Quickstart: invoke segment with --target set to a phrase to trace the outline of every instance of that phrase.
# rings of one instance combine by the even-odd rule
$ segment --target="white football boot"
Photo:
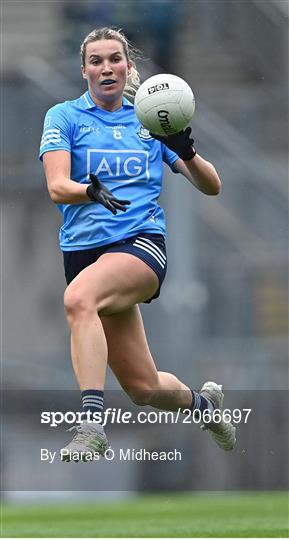
[[[109,444],[102,425],[98,424],[92,424],[84,421],[82,424],[71,427],[68,431],[76,430],[74,436],[71,442],[61,450],[61,460],[69,462],[72,461],[76,462],[81,461],[87,462],[92,460],[91,458],[91,454],[98,453],[102,457],[109,448]]]
[[[226,451],[229,451],[233,449],[236,443],[236,428],[232,424],[221,419],[218,423],[213,421],[204,423],[201,427],[202,430],[208,430],[219,447]],[[222,391],[222,385],[219,385],[214,382],[206,382],[201,389],[199,393],[213,404],[214,408],[219,410],[222,415],[223,403],[224,395]]]

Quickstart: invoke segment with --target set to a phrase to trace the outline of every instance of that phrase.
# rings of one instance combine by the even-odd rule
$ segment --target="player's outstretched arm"
[[[210,195],[216,195],[220,192],[221,186],[221,181],[214,166],[196,153],[194,146],[194,141],[191,135],[191,128],[187,127],[186,129],[176,134],[164,137],[151,133],[153,137],[163,143],[178,154],[180,159],[175,162],[174,167],[176,171],[182,174],[198,189],[205,194]]]
[[[71,171],[71,162],[70,153],[65,150],[57,150],[55,151],[46,152],[43,156],[43,162],[47,185],[50,196],[53,202],[57,204],[78,204],[88,202],[89,198],[86,192],[87,188],[87,184],[81,184],[72,180],[70,177]]]
[[[57,150],[59,151],[48,152],[44,154],[43,161],[45,173],[47,181],[48,189],[52,201],[57,204],[79,204],[90,201],[98,203],[102,205],[115,215],[118,209],[125,212],[130,201],[117,199],[99,180],[95,175],[90,174],[91,184],[81,184],[70,179],[70,153],[64,150]]]
[[[185,176],[198,190],[207,195],[215,196],[219,194],[221,189],[221,181],[217,172],[214,166],[203,158],[197,153],[194,158],[184,162],[181,158],[174,163],[174,169]]]

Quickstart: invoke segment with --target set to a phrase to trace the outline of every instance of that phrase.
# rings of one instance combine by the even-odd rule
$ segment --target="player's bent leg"
[[[103,316],[102,320],[108,344],[108,362],[121,385],[134,402],[140,405],[150,405],[160,409],[175,410],[189,407],[192,397],[190,389],[173,374],[157,371],[155,364],[149,349],[140,311],[138,306],[133,306],[121,314],[115,314],[111,316]]]
[[[147,342],[140,312],[138,306],[134,306],[120,316],[116,315],[102,318],[108,345],[108,359],[110,366],[123,388],[135,403],[142,405],[150,405],[158,408],[172,411],[191,408],[192,404],[192,394],[191,389],[176,378],[172,373],[158,372],[150,352]],[[216,443],[225,450],[231,450],[235,444],[235,427],[222,422],[217,425],[213,422],[205,427],[210,430]],[[222,408],[223,393],[215,383],[206,383],[200,393],[205,399],[206,404],[208,399],[213,408]]]
[[[92,397],[99,404],[99,393],[103,391],[107,362],[107,342],[99,314],[103,312],[120,312],[136,301],[148,298],[154,294],[158,287],[158,279],[154,272],[144,262],[129,254],[112,253],[104,255],[95,263],[84,269],[71,283],[66,290],[64,298],[66,312],[71,331],[71,351],[74,371],[82,393],[87,392],[88,396],[86,403],[91,403],[91,395],[96,393],[98,395]],[[84,422],[79,426],[73,427],[74,437],[70,444],[62,450],[62,459],[66,461],[87,461],[85,452],[95,451],[102,455],[108,448],[108,443],[102,426]]]
[[[71,331],[72,358],[74,370],[81,389],[90,389],[92,381],[98,388],[103,388],[104,384],[107,361],[107,344],[99,314],[121,312],[135,303],[146,299],[153,295],[158,287],[158,279],[155,273],[142,261],[127,253],[108,253],[99,258],[97,262],[84,269],[70,284],[65,291],[64,302],[68,321]]]

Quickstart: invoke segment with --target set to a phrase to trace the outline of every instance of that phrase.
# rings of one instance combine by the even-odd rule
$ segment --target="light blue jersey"
[[[91,98],[89,92],[85,92],[80,98],[55,105],[46,114],[40,149],[40,160],[45,152],[60,150],[70,151],[71,157],[71,179],[83,184],[90,183],[89,174],[93,173],[117,198],[130,200],[131,204],[124,213],[119,210],[115,216],[100,204],[92,202],[77,204],[66,204],[58,205],[63,215],[63,225],[60,231],[60,246],[63,251],[69,251],[93,248],[122,240],[142,232],[165,234],[165,222],[164,213],[158,202],[162,186],[163,161],[172,167],[178,156],[164,145],[150,136],[148,131],[142,127],[134,112],[134,105],[124,98],[122,107],[116,111],[110,112],[97,107]]]

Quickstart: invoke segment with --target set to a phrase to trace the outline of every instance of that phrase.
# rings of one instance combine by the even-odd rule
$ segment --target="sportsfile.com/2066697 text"
[[[221,409],[206,410],[201,413],[197,410],[192,412],[190,409],[179,409],[175,412],[169,411],[140,411],[135,413],[118,408],[106,408],[102,413],[88,411],[85,416],[80,412],[68,411],[64,412],[58,411],[43,411],[41,414],[41,424],[47,424],[51,427],[56,427],[64,423],[69,424],[80,424],[84,422],[101,424],[104,426],[108,424],[174,424],[179,423],[186,424],[221,423],[219,422],[241,424],[242,423],[246,424],[252,411],[252,408],[247,408],[237,409],[239,408],[219,410]]]

